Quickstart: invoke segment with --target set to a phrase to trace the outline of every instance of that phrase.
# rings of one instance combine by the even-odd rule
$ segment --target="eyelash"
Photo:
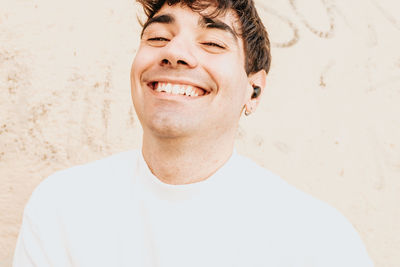
[[[156,37],[152,38],[149,38],[148,41],[170,41],[166,38],[160,37]]]
[[[215,47],[223,49],[225,49],[225,47],[219,44],[212,42],[205,42],[201,44],[209,46],[214,47]]]
[[[216,47],[221,49],[225,49],[226,48],[222,45],[212,42],[205,42],[201,43],[201,44],[212,47]],[[148,41],[153,41],[168,42],[169,40],[169,39],[162,37],[152,37],[154,38],[149,38]]]

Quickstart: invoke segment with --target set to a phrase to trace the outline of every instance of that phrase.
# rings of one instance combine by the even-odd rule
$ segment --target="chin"
[[[151,122],[147,123],[147,128],[155,135],[162,138],[180,138],[193,135],[194,130],[199,127],[194,127],[193,122],[189,122],[185,120],[179,120],[168,117],[160,117],[156,116],[152,118]]]

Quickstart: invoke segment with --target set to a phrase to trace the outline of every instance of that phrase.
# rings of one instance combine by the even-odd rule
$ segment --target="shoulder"
[[[291,185],[274,173],[263,167],[262,167],[247,157],[240,155],[235,155],[235,164],[233,164],[232,172],[234,175],[234,183],[240,184],[240,187],[245,193],[248,192],[255,197],[264,198],[263,201],[280,200],[280,206],[287,205],[285,204],[292,205],[323,205],[321,202]]]
[[[307,209],[322,209],[331,211],[335,210],[324,202],[319,200],[289,184],[276,174],[261,166],[245,156],[237,155],[236,158],[235,170],[237,183],[242,183],[241,188],[250,191],[256,197],[264,198],[265,201],[272,200],[277,200],[276,204],[280,203],[280,206],[287,208],[285,205],[292,207],[302,207],[301,211],[303,212]]]
[[[136,162],[139,152],[135,150],[118,153],[95,161],[84,164],[71,167],[67,169],[58,171],[50,176],[41,183],[39,187],[55,186],[59,184],[64,186],[69,184],[80,183],[80,184],[90,182],[102,182],[110,178],[110,176],[114,176],[123,173],[130,168],[132,168]]]
[[[291,247],[295,250],[313,254],[314,261],[320,263],[324,266],[362,266],[372,266],[363,243],[353,225],[338,211],[333,207],[322,201],[292,186],[278,176],[247,158],[242,156],[237,156],[237,180],[248,204],[256,213],[256,219],[263,225],[271,225],[274,229],[272,235],[277,235],[280,239],[288,241],[285,246]]]
[[[297,217],[297,224],[320,225],[324,221],[330,225],[335,224],[342,224],[348,226],[350,225],[346,219],[336,209],[324,202],[296,188],[288,183],[277,175],[266,169],[260,166],[251,160],[243,156],[238,156],[240,170],[238,170],[240,182],[241,184],[240,188],[244,191],[247,197],[253,200],[255,204],[262,208],[275,211],[280,214],[280,217],[285,217],[293,219]]]
[[[129,173],[132,174],[132,170],[135,166],[138,156],[140,152],[136,150],[132,150],[112,155],[105,158],[84,164],[75,166],[67,169],[58,171],[43,180],[34,190],[26,207],[27,210],[38,209],[43,210],[47,207],[53,207],[57,205],[59,209],[66,201],[70,207],[75,202],[79,205],[83,199],[90,201],[90,199],[101,199],[108,195],[110,191],[115,191],[119,187],[125,187],[123,183],[129,183]]]

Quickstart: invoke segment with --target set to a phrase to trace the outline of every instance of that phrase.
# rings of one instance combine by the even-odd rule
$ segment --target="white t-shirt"
[[[251,267],[255,266],[276,267],[365,267],[373,266],[357,233],[349,222],[333,208],[297,190],[278,177],[245,158],[234,153],[227,163],[208,179],[202,182],[185,185],[171,185],[163,183],[152,174],[139,151],[129,151],[87,164],[58,172],[42,182],[33,193],[25,209],[23,221],[14,258],[14,267],[82,266],[87,267],[133,266],[144,267],[219,267],[230,266]]]

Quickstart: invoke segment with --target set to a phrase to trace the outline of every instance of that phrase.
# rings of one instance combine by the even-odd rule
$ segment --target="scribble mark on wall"
[[[375,0],[371,0],[372,2],[375,6],[382,14],[396,29],[400,30],[400,21],[395,19],[388,11],[384,8]]]
[[[329,29],[325,30],[318,30],[316,27],[312,26],[299,9],[298,5],[296,0],[289,0],[289,2],[292,8],[296,14],[301,20],[304,25],[314,34],[321,38],[329,38],[333,37],[335,26],[335,22],[333,12],[333,8],[330,4],[329,6],[326,0],[321,0],[323,5],[326,9],[326,13],[329,21]]]
[[[263,5],[260,5],[260,11],[266,13],[265,18],[267,18],[271,17],[270,15],[278,19],[279,22],[284,23],[282,24],[288,26],[289,30],[290,33],[291,31],[291,36],[288,38],[284,38],[287,40],[280,41],[276,41],[277,37],[270,38],[271,40],[271,44],[273,47],[284,48],[290,47],[295,45],[299,40],[299,31],[295,24],[289,19],[286,17],[281,15],[276,11],[270,8]],[[281,27],[280,29],[280,33],[283,32]],[[269,29],[267,24],[268,31],[272,30],[270,29]]]

